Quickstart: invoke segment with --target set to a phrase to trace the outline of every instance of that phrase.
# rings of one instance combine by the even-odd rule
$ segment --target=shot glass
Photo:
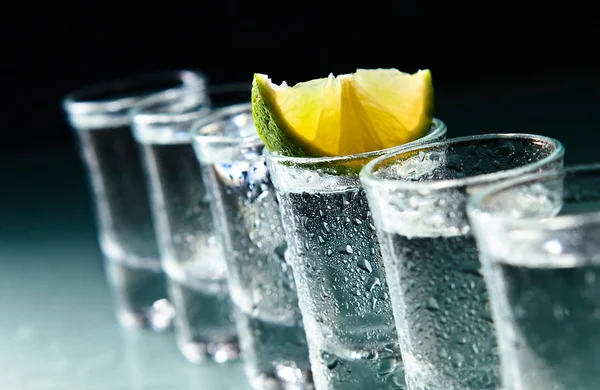
[[[75,91],[65,97],[62,104],[73,131],[79,152],[88,175],[94,206],[100,246],[104,256],[107,276],[114,297],[117,317],[122,327],[140,327],[158,330],[170,327],[173,316],[173,310],[167,299],[165,278],[160,265],[160,261],[139,151],[131,132],[128,110],[138,101],[151,94],[170,89],[190,87],[201,88],[204,84],[203,75],[192,71],[169,71],[140,75],[83,88]]]
[[[557,168],[563,165],[563,147],[558,141],[541,136],[521,134],[492,134],[452,139],[430,144],[403,148],[374,160],[365,166],[361,175],[380,241],[405,370],[407,387],[411,390],[433,389],[456,390],[497,390],[500,382],[500,366],[486,286],[481,270],[479,255],[466,213],[467,197],[483,185],[532,172]]]
[[[145,170],[162,264],[168,280],[168,296],[175,309],[175,329],[178,348],[188,361],[195,363],[211,360],[221,363],[236,358],[239,353],[237,336],[227,284],[227,272],[223,247],[216,233],[208,202],[208,197],[195,156],[189,131],[193,123],[211,112],[210,97],[204,88],[182,88],[153,95],[137,103],[130,111],[133,133],[140,147]]]
[[[224,107],[196,123],[192,131],[194,145],[209,194],[214,217],[224,245],[228,267],[230,292],[236,309],[240,341],[246,372],[252,386],[257,390],[302,389],[313,389],[306,338],[298,303],[294,279],[285,257],[287,248],[275,193],[263,156],[264,145],[256,133],[250,103]]]
[[[338,157],[312,158],[292,158],[265,151],[267,163],[277,194],[289,251],[289,258],[294,274],[309,347],[311,367],[316,390],[327,390],[399,389],[404,383],[401,359],[384,270],[380,262],[380,251],[364,192],[358,177],[359,170],[370,160],[391,150],[387,149],[368,153]],[[435,119],[429,133],[414,143],[418,144],[445,138],[446,126],[440,121]]]
[[[502,366],[503,389],[525,389],[582,390],[597,389],[600,378],[600,164],[568,167],[563,170],[527,175],[486,188],[469,199],[468,211],[482,259],[496,326]]]

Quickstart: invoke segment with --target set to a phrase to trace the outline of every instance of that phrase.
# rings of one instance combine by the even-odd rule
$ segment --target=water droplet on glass
[[[379,357],[379,356],[378,352],[374,350],[370,350],[364,354],[364,358],[368,360],[374,360]]]
[[[436,299],[434,297],[430,297],[427,299],[426,306],[427,309],[432,311],[436,311],[440,309],[440,306]]]
[[[510,155],[514,153],[515,147],[512,143],[513,142],[507,142],[502,145],[499,148],[500,153],[506,156]]]
[[[461,271],[465,273],[480,277],[482,276],[480,270],[481,266],[480,262],[476,259],[468,259],[470,260],[463,261],[460,266]]]
[[[337,356],[333,354],[327,352],[323,352],[322,357],[328,369],[332,370],[333,369],[339,364],[339,360]]]
[[[287,244],[282,244],[278,246],[277,246],[274,251],[277,256],[282,260],[287,261],[286,258]]]
[[[461,354],[456,351],[452,351],[451,354],[450,358],[453,366],[456,368],[458,368],[462,366],[464,362],[464,358]]]
[[[394,354],[396,349],[397,349],[397,345],[394,343],[389,343],[384,346],[384,350],[389,353]]]
[[[344,209],[350,205],[350,203],[345,196],[344,196],[342,200],[342,208]]]
[[[368,282],[368,291],[370,292],[376,287],[381,285],[381,282],[379,278],[374,276],[370,278]]]
[[[304,227],[304,228],[308,229],[309,227],[309,218],[307,217],[303,217],[302,220],[302,224]]]
[[[452,169],[456,171],[460,171],[463,169],[463,165],[462,158],[459,154],[455,153],[447,156],[446,162],[446,166],[450,169]]]
[[[340,253],[345,254],[352,254],[353,252],[353,250],[351,246],[349,245],[343,245],[339,247],[338,247],[337,251]]]
[[[268,197],[269,193],[268,189],[267,191],[265,191],[261,192],[259,196],[257,197],[257,201],[262,201]]]
[[[373,270],[371,263],[366,259],[364,258],[360,258],[359,260],[358,258],[357,264],[359,268],[367,272],[371,273]]]
[[[382,359],[380,365],[378,369],[378,374],[383,377],[388,375],[395,371],[399,364],[399,361],[394,357],[388,357]]]
[[[394,375],[392,378],[392,382],[394,386],[398,386],[396,390],[404,390],[406,385],[403,373],[400,375]]]

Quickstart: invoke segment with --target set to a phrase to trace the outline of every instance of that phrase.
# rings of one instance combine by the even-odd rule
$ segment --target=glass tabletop
[[[0,377],[0,388],[15,390],[210,390],[249,389],[240,363],[195,365],[186,362],[176,349],[173,332],[169,331],[158,334],[147,331],[121,329],[117,324],[113,312],[110,292],[105,282],[102,261],[95,236],[84,182],[80,180],[78,162],[73,152],[67,149],[64,153],[55,153],[17,156],[0,164],[0,183],[3,183],[0,198],[0,363],[3,373]]]

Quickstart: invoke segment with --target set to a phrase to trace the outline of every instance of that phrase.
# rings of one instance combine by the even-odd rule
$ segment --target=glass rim
[[[219,84],[208,87],[202,84],[195,86],[181,86],[155,93],[145,97],[135,102],[129,110],[129,115],[133,122],[147,124],[155,124],[187,122],[193,120],[202,118],[207,115],[206,111],[197,109],[180,112],[170,112],[166,110],[160,111],[146,112],[152,105],[163,104],[166,106],[171,102],[190,94],[197,94],[204,92],[207,98],[203,107],[207,108],[211,108],[210,96],[214,95],[247,90],[250,91],[251,83],[243,82],[234,82]]]
[[[206,127],[227,117],[233,115],[246,113],[252,115],[252,104],[248,102],[246,103],[240,103],[231,105],[217,109],[197,120],[191,126],[189,132],[193,142],[201,144],[218,143],[256,145],[263,143],[258,133],[246,136],[236,136],[216,135],[203,132]]]
[[[600,177],[600,163],[592,163],[590,164],[579,164],[548,171],[531,173],[492,184],[482,189],[470,197],[467,203],[467,213],[472,216],[477,215],[484,215],[494,222],[505,223],[509,223],[513,226],[526,228],[535,226],[537,230],[558,230],[568,228],[572,228],[585,225],[592,223],[600,223],[600,211],[593,211],[585,214],[567,215],[548,217],[526,217],[522,218],[509,216],[485,210],[483,206],[486,200],[507,190],[518,187],[522,185],[531,184],[541,181],[563,178],[571,174],[584,173],[598,173]],[[545,222],[540,226],[541,220]]]
[[[395,189],[415,191],[419,190],[434,191],[480,185],[533,172],[539,168],[563,157],[565,149],[561,142],[553,138],[539,135],[523,133],[492,133],[486,134],[449,138],[445,140],[430,143],[400,147],[369,162],[360,172],[360,177],[368,183]],[[430,148],[441,147],[454,144],[468,143],[481,140],[493,140],[495,139],[541,141],[555,147],[551,154],[535,162],[510,169],[490,173],[455,179],[434,180],[426,181],[409,181],[398,179],[383,178],[375,175],[377,166],[402,154]]]
[[[171,123],[186,122],[206,115],[206,111],[196,109],[188,111],[177,112],[173,113],[166,110],[162,111],[146,112],[152,105],[163,104],[166,106],[170,103],[189,94],[198,93],[207,91],[206,87],[198,86],[194,87],[179,87],[152,94],[135,102],[129,110],[128,114],[131,119],[132,123],[149,124],[166,124]],[[207,100],[203,107],[210,108],[210,102]]]
[[[137,95],[129,95],[125,94],[123,97],[98,99],[89,98],[92,96],[121,89],[122,90],[139,87],[159,81],[173,80],[177,79],[184,84],[195,85],[196,82],[198,86],[206,84],[206,77],[201,71],[184,69],[182,70],[171,70],[150,72],[124,77],[117,78],[106,81],[93,84],[76,89],[67,94],[62,100],[63,109],[71,115],[82,115],[91,114],[99,112],[118,112],[132,107],[134,104],[148,96],[167,91],[175,90],[182,87],[174,84],[173,87],[152,93]]]
[[[428,139],[435,138],[445,133],[447,129],[446,124],[441,120],[437,118],[432,118],[432,126],[427,134],[422,137],[402,145],[399,145],[388,148],[368,152],[342,156],[308,157],[296,157],[283,155],[270,151],[266,146],[264,150],[264,155],[270,160],[279,163],[290,163],[298,165],[338,162],[346,162],[356,160],[373,158],[390,153],[406,145],[420,145],[427,142]]]

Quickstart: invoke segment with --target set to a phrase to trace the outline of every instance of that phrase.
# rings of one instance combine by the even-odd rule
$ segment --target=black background
[[[483,2],[471,4],[446,1],[368,1],[354,2],[311,1],[268,2],[223,0],[210,1],[83,1],[45,4],[22,2],[5,9],[0,26],[2,37],[3,99],[2,140],[0,151],[18,152],[37,147],[70,146],[71,140],[60,106],[60,99],[71,90],[88,84],[143,72],[176,68],[192,68],[202,70],[213,83],[250,80],[254,72],[267,73],[276,83],[286,80],[289,84],[327,75],[351,72],[358,68],[394,67],[410,73],[424,67],[432,70],[436,92],[436,115],[448,122],[451,136],[490,131],[487,126],[469,127],[475,111],[479,122],[488,120],[502,125],[515,124],[528,116],[528,104],[540,116],[547,116],[550,123],[568,123],[567,115],[559,112],[568,104],[587,105],[577,116],[593,116],[597,99],[590,103],[598,91],[596,50],[599,29],[594,8],[572,2],[562,3],[554,8],[543,8],[527,2]],[[575,129],[555,129],[550,135],[570,135]],[[580,134],[591,133],[590,125],[578,130]],[[517,130],[544,131],[516,126]],[[552,115],[566,115],[553,120]]]

